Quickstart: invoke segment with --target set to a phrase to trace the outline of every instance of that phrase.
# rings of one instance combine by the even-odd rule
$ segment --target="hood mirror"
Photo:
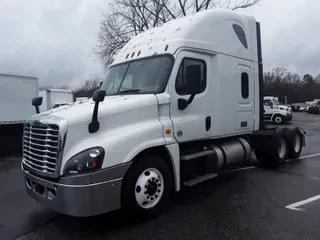
[[[89,125],[88,128],[89,133],[93,133],[98,131],[100,126],[99,122],[98,121],[98,113],[99,103],[104,101],[105,95],[106,95],[106,91],[104,90],[98,90],[94,92],[93,96],[93,100],[95,103],[92,118],[92,120]]]
[[[34,97],[32,100],[32,105],[35,106],[36,110],[37,115],[38,114],[40,113],[39,106],[43,105],[42,104],[43,98],[41,97]]]

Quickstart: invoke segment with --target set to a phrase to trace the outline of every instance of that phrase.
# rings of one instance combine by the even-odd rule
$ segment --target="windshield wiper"
[[[123,93],[136,93],[140,92],[141,89],[126,89],[128,90],[123,90],[119,92],[120,94]]]

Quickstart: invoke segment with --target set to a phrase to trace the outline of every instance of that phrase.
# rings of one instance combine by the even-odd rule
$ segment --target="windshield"
[[[280,105],[279,101],[277,99],[273,99],[274,104],[276,105]]]
[[[172,68],[173,62],[173,58],[167,55],[163,55],[161,56],[156,56],[151,58],[147,58],[117,65],[109,68],[106,73],[105,79],[101,87],[102,90],[106,90],[106,95],[125,94],[123,93],[131,94],[158,93],[163,92],[166,86],[168,78]]]

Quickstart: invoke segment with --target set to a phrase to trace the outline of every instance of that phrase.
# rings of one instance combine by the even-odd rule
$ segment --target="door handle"
[[[211,127],[211,117],[209,116],[207,116],[205,120],[205,125],[206,131],[209,131]]]

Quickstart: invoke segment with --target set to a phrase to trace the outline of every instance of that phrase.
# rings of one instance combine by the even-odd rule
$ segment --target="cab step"
[[[207,174],[203,176],[199,176],[194,179],[190,180],[189,180],[185,182],[184,183],[185,186],[191,187],[198,184],[209,180],[217,177],[219,175],[215,173],[210,173],[208,174]]]
[[[203,151],[194,153],[181,156],[181,160],[187,161],[190,160],[206,156],[213,154],[215,154],[215,151],[211,150],[205,150]]]

